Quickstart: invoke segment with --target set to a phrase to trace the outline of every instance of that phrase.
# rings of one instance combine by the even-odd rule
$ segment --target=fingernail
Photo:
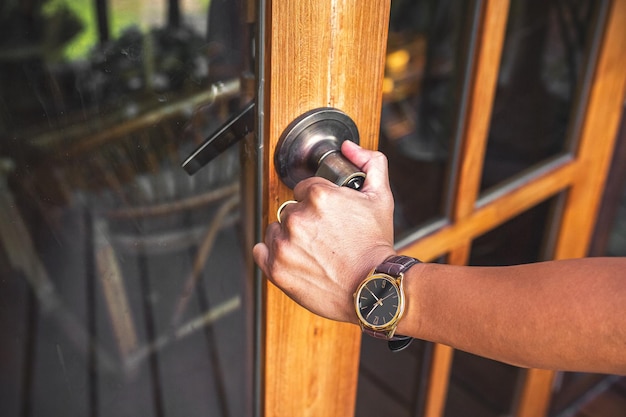
[[[348,141],[348,145],[351,146],[358,148],[360,148],[362,147],[358,144],[350,140],[346,140],[347,143]]]

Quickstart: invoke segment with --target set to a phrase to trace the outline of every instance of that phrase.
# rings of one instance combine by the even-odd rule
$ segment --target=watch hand
[[[369,318],[369,317],[372,313],[379,305],[377,302],[374,306],[366,316],[366,319]]]
[[[368,292],[369,291],[372,296],[378,301],[379,301],[379,299],[366,285],[365,290],[366,288]]]
[[[392,293],[379,300],[379,302],[381,305],[383,301],[388,298],[392,296],[393,295],[395,294]]]

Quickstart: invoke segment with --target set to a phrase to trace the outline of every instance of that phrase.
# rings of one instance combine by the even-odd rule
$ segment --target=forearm
[[[509,267],[478,268],[430,264],[419,264],[409,269],[404,279],[407,307],[396,333],[446,344],[467,351],[520,366],[626,374],[626,258],[605,258],[555,262]],[[301,181],[294,189],[295,204],[288,204],[281,214],[282,222],[268,225],[264,239],[254,247],[254,258],[266,276],[294,300],[311,311],[329,319],[357,323],[352,294],[371,269],[393,252],[393,198],[389,185],[386,157],[382,153],[363,150],[349,140],[342,143],[343,155],[368,175],[360,193],[316,177]]]
[[[540,263],[508,267],[457,267],[448,265],[424,264],[410,270],[405,279],[405,290],[408,302],[406,315],[401,321],[398,331],[424,339],[449,345],[462,350],[520,366],[614,373],[626,373],[626,316],[624,310],[626,303],[626,260],[617,258],[590,259]]]

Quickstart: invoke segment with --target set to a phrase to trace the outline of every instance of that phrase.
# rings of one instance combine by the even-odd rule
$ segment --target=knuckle
[[[299,211],[293,211],[287,216],[283,220],[282,224],[288,235],[288,236],[292,236],[295,231],[299,230],[302,224],[303,220],[303,214]]]
[[[269,268],[269,274],[271,278],[279,287],[283,287],[285,282],[288,277],[286,275],[286,267],[284,267],[288,264],[289,254],[289,247],[288,242],[284,240],[279,240],[274,246],[273,261]]]
[[[309,197],[312,203],[316,205],[324,204],[328,200],[330,192],[330,189],[327,184],[321,183],[312,184],[309,190]]]
[[[275,238],[272,246],[274,258],[274,265],[280,264],[285,255],[286,249],[287,251],[288,241],[280,238]]]
[[[297,213],[291,213],[287,216],[284,216],[282,220],[282,226],[287,233],[288,233],[293,229],[294,225],[294,218],[297,217]]]
[[[386,155],[381,152],[377,150],[378,151],[373,151],[372,159],[374,159],[380,162],[381,163],[387,164],[388,162]]]

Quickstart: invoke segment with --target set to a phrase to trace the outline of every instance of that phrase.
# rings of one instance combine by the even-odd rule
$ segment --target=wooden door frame
[[[466,264],[472,240],[553,196],[564,195],[563,211],[554,246],[554,260],[586,256],[612,152],[626,87],[626,56],[621,45],[626,36],[626,0],[612,1],[589,80],[587,93],[582,95],[580,130],[571,133],[576,149],[544,162],[493,194],[480,196],[478,187],[480,179],[510,2],[499,0],[485,0],[482,4],[478,42],[474,52],[466,115],[454,183],[452,212],[448,224],[420,239],[401,248],[400,252],[428,261],[446,255],[451,263]],[[268,0],[259,15],[265,28],[262,36],[265,59],[259,86],[263,93],[259,106],[263,121],[260,132],[263,138],[263,226],[274,220],[279,203],[292,197],[291,191],[280,182],[273,167],[273,151],[284,128],[296,117],[312,108],[330,106],[343,110],[356,121],[364,148],[377,148],[382,96],[382,84],[390,2],[360,2],[352,0],[293,1]],[[305,415],[354,416],[360,347],[360,332],[356,326],[328,321],[311,314],[295,304],[278,289],[264,281],[263,294],[263,354],[261,358],[262,412],[265,416]],[[554,372],[541,370],[527,370],[513,414],[520,417],[546,415]],[[443,415],[453,350],[439,344],[435,350],[427,395],[425,416]]]
[[[478,193],[478,182],[482,173],[482,165],[495,89],[508,11],[508,1],[485,0],[480,18],[481,26],[468,102],[468,113],[465,132],[461,141],[462,154],[459,158],[451,223],[426,237],[400,249],[405,254],[421,258],[426,261],[448,254],[448,263],[466,264],[472,240],[559,193],[565,196],[560,224],[557,231],[552,259],[582,258],[587,254],[605,183],[626,93],[626,53],[622,46],[626,36],[626,0],[614,0],[609,4],[603,32],[597,39],[597,54],[593,58],[589,70],[588,91],[580,93],[580,130],[570,132],[575,149],[538,165],[512,182],[481,198]],[[533,417],[546,415],[552,390],[554,371],[526,369],[512,412],[517,417]],[[431,417],[443,415],[453,355],[453,349],[437,344],[433,355],[424,416]]]

